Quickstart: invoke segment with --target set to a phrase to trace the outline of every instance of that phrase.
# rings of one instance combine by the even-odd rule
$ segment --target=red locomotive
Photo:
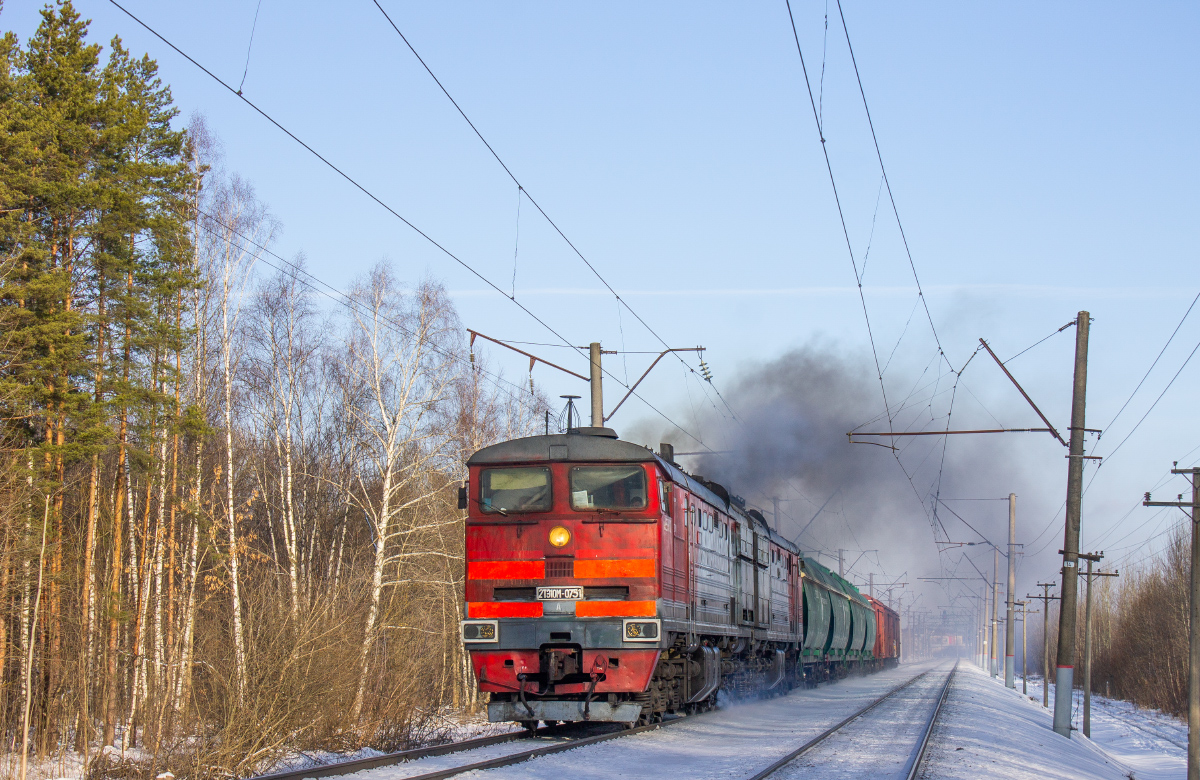
[[[525,723],[575,721],[648,722],[668,713],[712,707],[721,688],[735,694],[787,692],[790,688],[898,663],[900,622],[895,612],[808,557],[769,527],[762,514],[720,485],[679,469],[667,444],[661,453],[619,439],[610,428],[578,428],[566,433],[510,440],[480,450],[470,458],[468,484],[460,490],[460,505],[469,510],[466,525],[466,618],[460,628],[481,690],[490,694],[489,720]]]

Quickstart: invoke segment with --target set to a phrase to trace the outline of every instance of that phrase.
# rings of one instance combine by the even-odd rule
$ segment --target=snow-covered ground
[[[931,739],[923,776],[932,780],[978,780],[982,778],[1012,780],[1117,780],[1130,777],[1130,769],[1119,759],[1104,752],[1098,745],[1076,733],[1070,740],[1053,732],[1051,712],[1018,691],[1005,689],[1002,678],[996,681],[975,665],[963,661]]]
[[[785,697],[736,703],[716,711],[695,716],[664,729],[645,732],[478,774],[488,780],[515,778],[522,780],[612,780],[616,778],[685,777],[691,780],[745,778],[783,756],[925,668],[937,665],[909,666],[859,678],[852,678],[811,690],[798,690]],[[467,753],[421,760],[347,776],[355,780],[398,780],[446,766],[469,763],[525,749],[528,742],[495,746]],[[863,756],[871,762],[875,756]]]
[[[1094,699],[1093,742],[1076,733],[1070,741],[1052,732],[1050,712],[1040,706],[1040,689],[1031,685],[1028,696],[1008,689],[968,662],[962,662],[932,740],[922,777],[932,780],[1044,780],[1099,780],[1184,778],[1181,749],[1171,741],[1185,744],[1182,725],[1156,714],[1137,711],[1126,703]],[[478,774],[480,779],[609,780],[650,775],[720,780],[745,779],[878,696],[931,665],[914,665],[765,701],[749,701],[689,719],[662,730],[638,734]],[[928,714],[932,695],[942,679],[944,666],[780,772],[779,778],[887,778],[897,776]],[[439,767],[478,760],[522,749],[518,744],[464,754],[363,773],[357,780],[398,780]]]
[[[811,750],[779,770],[773,777],[779,780],[799,780],[813,777],[828,778],[901,778],[903,770],[915,750],[950,669],[942,667],[884,702],[861,718],[851,723]]]
[[[779,772],[779,779],[888,778],[897,775],[920,731],[948,663],[911,664],[867,677],[850,679],[774,699],[741,701],[666,727],[477,774],[480,780],[519,778],[523,780],[610,780],[651,775],[694,779],[741,780],[767,766],[885,692],[926,669],[937,670]],[[963,660],[932,738],[923,777],[932,780],[1028,780],[1048,778],[1066,780],[1183,780],[1186,776],[1186,723],[1154,711],[1139,710],[1130,703],[1093,696],[1091,740],[1076,732],[1070,741],[1052,732],[1050,711],[1041,707],[1041,680],[1028,679],[1028,696],[1021,695],[1021,679],[1013,691],[969,662]],[[550,744],[566,738],[561,736],[517,741],[452,755],[428,758],[345,776],[350,780],[402,780],[417,774],[523,751],[535,743]],[[439,736],[457,741],[510,730],[510,724],[488,724],[482,715],[448,718],[438,729]],[[31,765],[30,779],[80,777],[79,757],[67,754]],[[373,755],[376,751],[361,751],[354,755],[298,755],[284,764],[296,768]],[[11,756],[0,756],[0,773],[16,775]],[[1075,726],[1081,726],[1082,692],[1075,691]]]
[[[489,723],[485,709],[475,713],[447,711],[432,718],[425,728],[426,735],[420,746],[441,744],[497,735],[522,729],[519,725],[512,723]],[[341,753],[322,751],[296,751],[285,757],[268,769],[263,769],[265,774],[327,765],[384,755],[383,751],[367,747],[353,752]]]
[[[521,729],[517,724],[503,723],[488,723],[485,710],[473,713],[452,711],[448,708],[428,720],[418,737],[421,746],[463,741],[475,738],[497,735]],[[301,769],[384,755],[383,751],[367,747],[351,752],[312,751],[294,751],[270,767],[261,767],[263,773]],[[39,760],[31,756],[27,768],[27,780],[80,780],[84,775],[82,755],[72,750],[66,750]],[[107,747],[103,750],[114,758],[144,763],[150,760],[150,755],[141,749],[131,748],[123,753],[120,745],[122,733],[118,730],[117,747]],[[0,778],[19,777],[20,752],[0,753]],[[93,751],[100,750],[94,745]]]
[[[1127,701],[1107,699],[1093,693],[1091,713],[1091,740],[1111,756],[1130,769],[1137,780],[1184,780],[1186,773],[1187,722],[1154,710],[1139,709]],[[1074,692],[1073,726],[1082,728],[1083,694],[1080,689]],[[1031,677],[1028,681],[1028,694],[1040,705],[1042,698],[1042,681]],[[1050,684],[1050,706],[1053,707],[1054,686]],[[1017,690],[1021,690],[1021,681],[1018,677],[1016,684]]]

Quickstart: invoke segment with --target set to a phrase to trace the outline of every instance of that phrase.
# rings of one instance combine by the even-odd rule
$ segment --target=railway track
[[[878,707],[923,679],[935,670],[927,670],[879,697],[835,725],[817,735],[793,751],[751,776],[746,780],[764,780],[775,775],[804,755],[812,751],[833,736],[870,713]],[[956,662],[938,691],[935,702],[921,730],[919,738],[909,753],[900,776],[907,780],[914,780],[918,777],[922,767],[931,734],[940,714],[958,665]]]
[[[254,780],[301,780],[345,775],[419,759],[463,753],[505,743],[537,739],[541,743],[529,749],[407,775],[403,780],[441,780],[472,771],[496,769],[515,765],[536,758],[579,748],[631,735],[669,727],[675,723],[696,722],[696,716],[677,718],[634,728],[616,729],[602,733],[572,736],[573,727],[565,726],[539,729],[535,732],[518,732],[405,751],[369,758],[264,775]],[[770,765],[746,779],[764,780],[820,745],[829,738],[936,671],[927,670],[896,686]],[[929,738],[954,674],[953,668],[941,687],[936,704],[924,725],[919,743],[912,750],[905,765],[904,778],[911,780],[919,773]],[[556,741],[546,744],[547,739]]]
[[[547,738],[560,740],[552,743],[506,755],[409,776],[403,780],[439,780],[470,771],[505,767],[541,756],[548,755],[633,734],[659,729],[687,719],[681,717],[633,728],[616,727],[604,733],[573,737],[570,732],[593,724],[577,724],[538,728],[535,732],[522,731],[403,751],[367,758],[274,773],[258,776],[253,780],[303,780],[346,775],[424,758],[435,757],[471,751],[510,742]]]

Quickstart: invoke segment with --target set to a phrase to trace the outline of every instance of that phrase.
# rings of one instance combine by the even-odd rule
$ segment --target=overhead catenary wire
[[[874,126],[861,76],[849,35],[841,0],[837,0],[839,14],[864,108],[883,178],[913,277],[918,289],[918,296],[924,308],[931,331],[940,354],[945,358],[947,366],[953,370],[953,366],[944,351],[923,292],[910,248],[883,159],[877,135]]]
[[[785,0],[795,44],[800,61],[825,163],[842,229],[844,239],[852,265],[876,370],[889,423],[889,431],[892,424],[892,416],[883,377],[878,353],[862,286],[861,278],[851,241],[828,151],[823,126],[811,85],[793,13],[789,0]]]
[[[1143,504],[1139,498],[1122,517],[1108,527],[1092,544],[1099,545],[1112,534],[1116,532],[1127,519]],[[1160,478],[1158,482],[1149,489],[1152,494],[1176,476],[1168,470]],[[1175,460],[1179,463],[1186,463],[1189,457],[1200,450],[1200,446],[1196,446]],[[1196,463],[1192,463],[1189,467],[1196,465]],[[1144,524],[1136,527],[1141,528]]]
[[[151,34],[223,87],[353,186],[416,233],[428,243],[515,305],[565,344],[572,344],[562,334],[522,303],[504,292],[499,286],[391,207],[379,197],[287,128],[256,104],[181,49],[115,0],[108,0],[111,4]],[[702,446],[708,447],[699,437],[677,423],[635,391],[632,395],[686,436]],[[602,371],[619,383],[619,379],[607,369]]]
[[[553,229],[600,282],[618,301],[618,305],[630,312],[665,349],[671,348],[666,341],[615,289],[529,192],[474,123],[402,31],[378,0],[372,0],[373,3],[418,62],[453,106],[508,176]],[[674,357],[694,373],[692,366],[678,353],[672,353]],[[736,418],[736,414],[729,408],[730,413]]]
[[[259,13],[261,9],[262,0],[258,0],[252,25],[246,54],[244,70],[242,78],[238,88],[238,93],[240,94],[248,73],[248,69],[254,36],[256,29]]]
[[[1049,339],[1076,324],[1076,320],[1072,320],[1058,329],[1029,346],[1019,352],[1001,363],[1005,365],[1033,349]]]
[[[1107,454],[1102,457],[1082,493],[1086,495],[1106,462],[1112,458],[1134,434],[1165,395],[1200,347],[1200,341],[1186,359],[1152,404],[1124,438]],[[1200,297],[1198,293],[1147,371],[1116,414],[1104,428],[1105,431],[1109,430],[1139,391],[1187,319]]]
[[[624,307],[662,344],[665,349],[671,349],[666,341],[613,287],[529,192],[524,186],[441,81],[387,12],[377,0],[372,0],[373,3],[433,81],[512,181],[554,230],[618,302],[618,321],[624,341],[623,326],[620,320],[620,308]],[[710,378],[700,384],[701,391],[715,410],[716,406],[708,396],[710,387],[735,422],[743,425],[742,420]],[[687,372],[696,377],[697,372],[678,352],[671,352],[686,370],[684,381],[686,392],[691,403],[691,392],[687,382]],[[693,402],[693,423],[698,425]],[[615,377],[606,369],[602,369],[605,373]],[[700,442],[694,435],[690,437]],[[628,387],[627,381],[623,386]]]
[[[862,284],[862,275],[855,257],[845,216],[830,159],[820,110],[815,99],[807,69],[790,0],[785,1],[794,41],[802,69],[814,120],[817,128],[823,156],[841,225],[844,240],[851,262],[860,298],[861,305],[884,407],[884,411],[888,419],[889,432],[894,431],[894,415],[888,397],[879,355]],[[887,178],[885,168],[862,85],[860,75],[858,81],[875,145],[883,179],[889,193],[889,197],[901,234],[912,273],[917,286],[919,301],[924,308],[938,351],[938,358],[946,363],[950,372],[955,374],[956,379],[951,392],[951,412],[947,416],[947,430],[959,379],[966,364],[958,372],[950,362],[943,349],[924,295],[898,211],[894,196]],[[892,446],[891,450],[894,458],[904,474],[920,504],[934,526],[935,538],[937,525],[940,521],[936,518],[936,506],[931,516],[910,472],[901,461],[896,447]],[[941,476],[943,472],[940,468],[935,492],[940,492]],[[842,20],[848,46],[850,42],[843,13]],[[888,361],[889,365],[896,349],[893,349]],[[855,61],[854,66],[857,77],[859,72]],[[850,56],[854,59],[852,47]],[[945,452],[943,448],[943,466]],[[839,1],[839,14],[841,10]]]
[[[1141,388],[1187,319],[1200,297],[1199,292],[1191,303],[1183,316],[1162,348],[1133,391],[1107,425],[1103,427],[1105,431],[1110,430],[1112,426],[1125,410]]]
[[[1135,425],[1126,435],[1097,465],[1083,491],[1084,496],[1089,491],[1104,464],[1129,440],[1161,400],[1200,347],[1199,342],[1163,390]],[[1168,348],[1200,298],[1200,293],[1198,293],[1156,357],[1128,398],[1103,430],[1109,430],[1126,408],[1143,385]],[[1059,516],[1065,507],[1065,500],[1042,530],[1033,539],[1029,544],[1034,544],[1055,526]],[[1125,521],[1140,504],[1135,505],[1112,526],[1110,526],[1110,531]],[[1052,536],[1032,554],[1041,553],[1056,537]],[[1030,347],[1004,362],[1007,363],[1027,351]],[[1064,326],[1058,332],[1069,326]],[[1102,536],[1097,543],[1104,538]]]
[[[1112,458],[1138,429],[1166,394],[1200,348],[1200,341],[1195,346],[1183,363],[1144,414],[1114,449],[1104,456],[1106,460]]]

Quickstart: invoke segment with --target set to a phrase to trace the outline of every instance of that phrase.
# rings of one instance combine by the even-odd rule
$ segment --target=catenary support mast
[[[1088,342],[1090,316],[1087,311],[1079,311],[1076,322],[1076,342],[1068,464],[1068,477],[1064,539],[1060,613],[1053,726],[1055,732],[1070,738],[1071,728],[1075,657],[1078,557],[1081,517],[1081,501],[1083,473]]]
[[[601,344],[597,342],[592,342],[589,347],[590,357],[590,397],[591,427],[602,427],[604,423],[601,360]]]
[[[1015,688],[1014,671],[1015,616],[1014,612],[1015,572],[1016,524],[1016,493],[1010,493],[1008,498],[1009,504],[1008,580],[1007,589],[1005,653],[1005,685],[1009,688]]]
[[[991,642],[990,665],[990,676],[995,677],[999,674],[999,657],[998,646],[999,632],[998,607],[999,595],[999,582],[998,578],[999,566],[999,549],[994,547],[994,562],[992,584]]]

